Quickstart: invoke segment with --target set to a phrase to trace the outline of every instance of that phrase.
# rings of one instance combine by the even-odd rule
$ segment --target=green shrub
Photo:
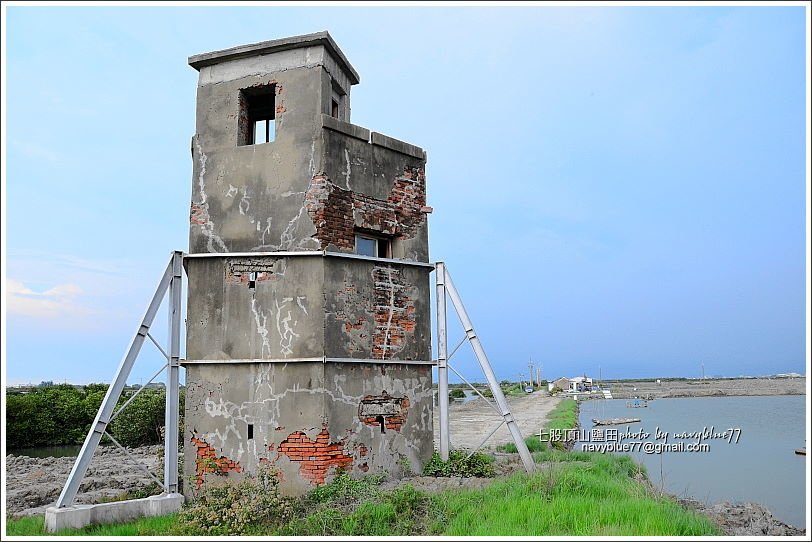
[[[453,399],[458,398],[465,398],[465,393],[463,389],[457,388],[453,388],[449,393],[449,398]]]
[[[435,451],[431,459],[425,466],[423,472],[424,476],[447,477],[455,476],[466,477],[490,477],[494,476],[493,461],[493,457],[479,452],[474,452],[469,458],[469,454],[466,450],[458,449],[449,451],[449,461],[443,461],[439,453]]]
[[[148,389],[140,393],[114,420],[110,426],[112,436],[124,446],[133,447],[148,444],[156,444],[162,442],[162,428],[165,424],[165,408],[166,396],[164,390],[154,390]],[[126,401],[126,397],[121,397]]]
[[[89,384],[81,388],[65,384],[38,387],[25,394],[9,394],[7,398],[5,435],[7,449],[12,450],[20,448],[82,444],[107,392],[108,384]],[[123,445],[130,447],[161,442],[165,413],[165,391],[161,389],[145,389],[114,421],[109,428],[110,433]],[[185,393],[182,387],[180,393],[180,423],[182,428]],[[123,405],[132,394],[133,390],[127,390],[119,399],[116,409]]]
[[[538,436],[530,436],[525,438],[525,442],[530,452],[539,452],[546,449],[546,443],[542,441]],[[518,453],[518,450],[514,442],[510,442],[496,447],[497,451],[507,453]]]
[[[308,504],[318,504],[329,503],[333,505],[348,505],[363,500],[374,498],[380,494],[379,486],[385,478],[386,474],[379,474],[356,479],[351,478],[347,473],[342,471],[337,474],[330,483],[318,487],[309,492],[305,498]]]
[[[194,532],[201,532],[211,535],[241,535],[250,534],[273,525],[281,525],[291,520],[293,509],[292,498],[281,496],[278,486],[277,470],[272,467],[260,465],[255,476],[248,476],[236,484],[216,485],[209,486],[198,499],[181,510],[179,518],[186,527]]]

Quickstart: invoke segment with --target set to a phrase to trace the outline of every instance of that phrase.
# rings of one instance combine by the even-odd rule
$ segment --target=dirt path
[[[480,397],[464,403],[451,403],[449,410],[451,448],[475,448],[501,421],[501,416]],[[546,392],[537,392],[521,396],[506,397],[511,411],[524,437],[537,434],[545,423],[547,414],[563,399],[549,396]],[[492,448],[500,444],[512,442],[512,438],[506,426],[502,425],[488,441],[485,448]],[[439,409],[434,410],[434,439],[437,444],[439,437]]]

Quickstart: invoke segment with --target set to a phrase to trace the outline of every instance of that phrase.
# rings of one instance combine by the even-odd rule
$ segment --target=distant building
[[[551,391],[557,387],[563,391],[570,390],[570,379],[565,377],[561,377],[553,381],[548,382],[548,391]]]
[[[584,376],[579,376],[574,378],[569,379],[569,391],[576,392],[591,392],[593,385],[593,378]]]

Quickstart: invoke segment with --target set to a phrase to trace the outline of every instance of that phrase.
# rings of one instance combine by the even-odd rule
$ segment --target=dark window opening
[[[256,279],[257,275],[256,272],[251,272],[249,275],[248,287],[253,290],[256,286]]]
[[[382,258],[392,258],[391,245],[391,239],[364,233],[356,234],[355,252],[360,255]]]
[[[381,433],[385,434],[385,419],[382,415],[378,415],[380,416],[377,416],[376,421],[380,424],[381,432]]]
[[[248,441],[249,440],[253,440],[254,436],[254,428],[253,424],[247,424]]]
[[[275,114],[276,110],[275,99],[275,85],[264,85],[240,90],[240,113],[239,122],[238,145],[253,145],[272,142],[275,140]]]
[[[330,115],[337,119],[342,117],[342,108],[346,94],[336,82],[332,80],[330,99]],[[344,121],[349,119],[340,119]]]

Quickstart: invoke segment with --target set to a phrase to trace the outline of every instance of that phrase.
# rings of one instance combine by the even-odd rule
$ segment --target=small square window
[[[357,235],[356,238],[356,253],[360,255],[368,256],[377,257],[377,240]]]
[[[356,234],[355,249],[356,254],[367,256],[382,258],[391,258],[391,240],[387,238],[379,237],[367,234]]]

